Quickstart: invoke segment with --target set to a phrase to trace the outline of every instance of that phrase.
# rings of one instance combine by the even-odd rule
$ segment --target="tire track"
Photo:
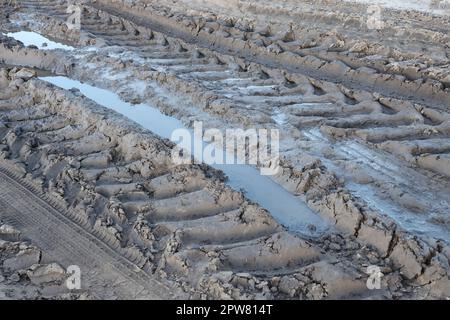
[[[84,279],[84,271],[89,270],[87,278],[90,283],[94,278],[89,274],[94,273],[96,280],[102,279],[105,284],[109,287],[113,284],[112,288],[119,297],[124,299],[132,297],[137,298],[158,299],[171,297],[170,289],[143,273],[138,266],[125,259],[123,255],[117,253],[107,245],[68,219],[69,212],[53,208],[56,203],[41,193],[28,182],[24,181],[16,174],[1,166],[0,201],[4,209],[1,217],[21,229],[31,239],[55,260],[66,266],[71,265],[79,265],[82,269]],[[104,288],[93,287],[93,293],[101,297],[105,295]]]
[[[168,32],[161,33],[149,28],[146,23],[111,10],[99,10],[87,7],[85,19],[86,29],[94,39],[107,43],[112,48],[124,49],[138,63],[130,64],[124,62],[130,75],[119,81],[112,82],[115,74],[111,74],[111,81],[93,78],[91,70],[75,75],[83,80],[94,81],[105,81],[104,86],[112,85],[114,89],[128,87],[127,82],[144,72],[150,79],[184,93],[209,114],[226,119],[236,118],[247,124],[277,124],[281,127],[293,128],[297,138],[301,132],[306,135],[311,128],[319,128],[332,140],[320,139],[320,147],[332,148],[334,138],[343,146],[342,150],[349,163],[363,168],[364,173],[371,172],[382,178],[375,185],[383,191],[398,181],[406,182],[394,201],[396,206],[404,206],[404,192],[419,198],[418,203],[431,199],[432,208],[422,208],[424,212],[431,212],[445,200],[445,194],[416,193],[417,187],[401,176],[408,170],[402,170],[391,178],[396,169],[406,165],[403,158],[430,171],[424,172],[425,184],[430,181],[437,190],[448,183],[446,176],[446,146],[434,147],[433,143],[443,144],[448,137],[448,118],[445,112],[415,104],[345,87],[275,68],[270,64],[255,64],[245,60],[197,48],[184,41],[168,36]],[[119,181],[114,181],[112,171],[126,172],[130,167],[117,166],[117,162],[102,156],[75,150],[71,155],[64,152],[64,157],[86,156],[87,162],[104,160],[106,168],[94,166],[81,171],[95,175],[95,170],[107,172],[108,181],[102,181],[108,201],[121,203],[128,220],[134,213],[143,214],[162,236],[155,241],[165,252],[161,256],[157,252],[158,271],[185,272],[196,258],[202,257],[204,264],[219,270],[244,271],[274,275],[292,274],[316,263],[288,250],[287,255],[299,259],[293,262],[286,258],[271,266],[272,261],[240,255],[239,248],[263,248],[274,239],[275,233],[264,235],[254,233],[249,238],[225,239],[209,245],[204,243],[204,239],[216,234],[210,229],[204,230],[190,223],[200,222],[209,223],[207,219],[227,216],[233,206],[218,212],[201,206],[208,202],[207,196],[202,197],[199,216],[195,205],[182,212],[190,219],[178,221],[163,210],[156,208],[156,215],[152,216],[155,204],[168,204],[176,207],[177,200],[189,201],[189,193],[171,194],[168,202],[162,202],[143,190],[128,190],[126,186],[117,188]],[[322,200],[334,215],[354,214],[353,205],[344,200],[345,208],[335,208],[336,202],[327,203],[335,194],[326,194]],[[367,219],[367,211],[361,209],[361,218],[355,218],[355,227],[349,226],[350,233],[362,238]],[[110,57],[105,65],[99,58],[102,54],[82,60],[82,65],[95,64],[95,70],[111,71],[105,66],[112,63]],[[384,228],[382,239],[389,238],[386,245],[386,257],[394,251],[397,241],[396,229],[392,234]],[[292,144],[289,151],[297,147],[301,150],[306,144],[315,152],[316,138],[302,139]],[[376,147],[391,152],[400,158],[391,165],[383,162],[383,153],[376,152]],[[354,144],[345,142],[355,138],[369,146],[370,150],[361,150]],[[11,151],[28,162],[19,152],[25,143],[18,140],[17,147],[11,146]],[[312,178],[301,192],[309,193],[316,183]],[[136,175],[126,176],[124,184],[137,182]],[[429,157],[430,149],[434,160],[425,162],[420,157]],[[119,61],[125,61],[127,54],[114,56]],[[220,235],[233,233],[233,225]],[[292,152],[291,160],[295,161],[298,154]],[[218,253],[220,263],[212,262]],[[263,270],[268,263],[274,270]],[[318,164],[313,175],[321,170]],[[408,149],[411,144],[416,144],[416,148]],[[152,178],[162,177],[156,173]],[[407,152],[392,152],[405,149]],[[443,141],[432,141],[437,137]],[[411,165],[412,172],[418,170]],[[376,216],[374,224],[380,222]],[[342,164],[342,158],[335,162]],[[317,180],[325,176],[319,174]],[[431,134],[422,133],[422,129]]]

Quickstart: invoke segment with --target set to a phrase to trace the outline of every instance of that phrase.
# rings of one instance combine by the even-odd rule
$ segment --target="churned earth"
[[[8,286],[26,286],[28,294],[10,293],[13,298],[74,298],[127,299],[209,298],[232,299],[444,299],[450,297],[449,265],[450,193],[450,120],[449,17],[444,12],[411,11],[383,8],[381,12],[382,24],[375,29],[368,24],[367,5],[327,1],[84,1],[76,5],[81,14],[81,30],[68,28],[68,2],[46,0],[3,4],[0,23],[0,217],[10,229],[26,237],[34,246],[7,239],[1,252],[4,280]],[[171,126],[192,128],[194,121],[202,121],[205,128],[280,129],[281,172],[254,185],[245,180],[256,179],[250,165],[243,168],[173,164],[170,154],[175,145],[168,140]],[[42,273],[61,272],[60,283],[69,265],[81,266],[83,293],[46,291],[47,282],[36,284],[33,273],[43,262],[38,258],[10,273],[7,260],[34,249],[46,257]],[[367,284],[373,265],[382,273],[380,289],[372,290]],[[242,172],[249,179],[237,179]]]

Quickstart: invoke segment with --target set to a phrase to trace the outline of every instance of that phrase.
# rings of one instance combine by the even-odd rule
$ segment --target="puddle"
[[[344,0],[350,2],[357,2],[366,4],[371,5],[379,5],[383,7],[394,9],[405,10],[413,10],[431,13],[445,15],[450,15],[450,3],[446,1],[426,0]]]
[[[25,46],[34,45],[43,50],[51,50],[55,49],[70,50],[74,50],[74,47],[55,42],[35,32],[23,31],[18,32],[8,33],[6,34],[2,33],[2,34],[15,39],[22,42]]]
[[[290,106],[290,107],[299,108],[309,107],[310,108],[326,106],[330,106],[334,104],[333,103],[325,102],[308,102],[306,103],[298,103],[291,105]]]
[[[392,205],[387,201],[376,195],[376,191],[369,185],[363,185],[351,182],[346,184],[350,191],[358,197],[364,199],[371,207],[384,214],[391,217],[404,229],[416,235],[421,235],[430,236],[437,239],[442,239],[449,243],[448,232],[444,228],[439,225],[428,222],[428,216],[423,216],[420,214],[406,213],[398,209],[398,207]]]
[[[368,170],[373,170],[378,172],[380,179],[385,179],[389,177],[390,181],[394,182],[396,186],[411,186],[410,193],[416,194],[420,194],[420,198],[432,203],[443,197],[431,189],[428,195],[422,191],[427,188],[414,187],[415,184],[419,185],[421,181],[427,181],[419,173],[411,171],[406,167],[400,167],[395,165],[396,161],[390,159],[388,155],[381,155],[376,152],[357,142],[351,141],[345,141],[333,145],[334,151],[348,162],[352,161],[357,163]],[[370,185],[365,185],[347,180],[346,186],[355,196],[364,200],[369,206],[393,219],[404,229],[419,235],[425,235],[444,240],[449,242],[449,235],[444,226],[437,223],[430,222],[432,211],[427,214],[414,213],[393,204],[388,200],[379,196],[375,188]],[[303,133],[312,141],[316,141],[322,143],[330,143],[327,137],[323,135],[318,129],[312,129]],[[321,159],[329,168],[337,173],[343,170],[334,163],[326,159]]]
[[[274,113],[271,118],[275,121],[278,125],[283,126],[287,123],[287,118],[286,114],[280,111],[278,111]]]
[[[290,230],[308,237],[318,236],[328,229],[328,223],[315,213],[300,199],[294,196],[268,177],[261,175],[259,170],[249,165],[219,165],[215,164],[211,166],[224,172],[229,178],[228,185],[238,191],[243,191],[250,200],[257,203],[269,211],[276,220]],[[56,77],[41,77],[40,79],[46,81],[64,89],[78,88],[83,95],[99,104],[122,114],[147,129],[164,138],[170,139],[173,131],[177,129],[186,129],[182,122],[172,117],[164,115],[156,108],[146,104],[133,105],[124,101],[116,94],[110,91],[94,87],[66,77],[60,76]]]

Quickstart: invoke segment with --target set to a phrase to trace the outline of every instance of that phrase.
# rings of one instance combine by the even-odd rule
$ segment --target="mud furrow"
[[[197,16],[187,16],[182,12],[174,12],[181,23],[171,23],[171,19],[166,17],[167,12],[151,11],[155,7],[152,3],[148,4],[145,11],[139,11],[127,5],[115,4],[106,4],[101,1],[93,5],[115,15],[120,15],[126,19],[138,21],[151,27],[160,32],[164,30],[171,35],[175,35],[188,41],[197,43],[205,47],[213,47],[223,53],[230,52],[244,56],[251,61],[255,61],[278,67],[282,66],[291,70],[296,68],[311,75],[320,76],[325,79],[336,79],[339,75],[346,73],[352,85],[364,84],[362,88],[371,87],[375,84],[382,87],[384,91],[396,95],[405,95],[412,92],[418,97],[427,95],[426,101],[448,101],[448,95],[444,90],[438,94],[430,95],[432,87],[440,87],[431,81],[424,85],[412,81],[408,83],[400,76],[396,76],[386,69],[379,73],[374,69],[367,67],[368,63],[357,69],[353,69],[341,61],[328,61],[312,55],[301,55],[286,48],[286,37],[296,37],[295,31],[284,26],[285,30],[279,30],[275,40],[269,39],[263,31],[254,30],[256,22],[251,20],[242,20],[222,17],[222,21],[214,16],[210,16],[211,22],[205,22],[204,18],[200,16],[203,12]],[[344,43],[343,36],[331,33],[323,51],[329,50],[335,46],[337,50],[341,50],[340,42]],[[297,33],[301,43],[304,34],[302,29]],[[350,41],[350,47],[360,45],[357,41]],[[266,29],[280,27],[271,23]],[[309,40],[316,46],[317,39]],[[238,20],[238,25],[241,29],[234,26]],[[256,40],[252,38],[252,34],[256,35]],[[298,46],[294,40],[293,46]],[[320,37],[320,33],[315,37]],[[397,64],[393,63],[393,68]],[[295,27],[294,23],[291,28]],[[269,24],[265,21],[261,22]]]
[[[327,34],[322,38],[313,32],[304,34],[303,26],[293,25],[291,31],[274,33],[280,22],[273,23],[265,30],[256,30],[248,21],[211,17],[207,21],[197,20],[196,11],[169,16],[158,8],[151,13],[139,14],[131,7],[99,1],[83,8],[82,39],[77,44],[98,43],[97,52],[78,52],[66,72],[71,76],[91,83],[101,81],[103,87],[118,90],[128,99],[139,102],[151,100],[167,113],[177,115],[187,122],[202,117],[221,127],[229,121],[247,126],[268,126],[282,129],[283,173],[275,178],[292,192],[303,195],[314,209],[331,219],[343,234],[374,246],[386,258],[392,258],[407,280],[422,279],[429,265],[427,256],[441,244],[423,242],[413,239],[380,213],[371,210],[386,207],[410,220],[418,213],[423,214],[420,220],[433,227],[447,229],[448,195],[448,123],[446,83],[443,75],[431,76],[426,67],[416,71],[406,63],[397,68],[382,65],[385,58],[394,64],[403,59],[401,51],[385,54],[382,47],[371,48],[371,54],[381,56],[370,61],[370,55],[358,54],[356,46],[372,45],[370,38],[367,43],[356,43],[348,40],[350,33]],[[185,188],[165,178],[177,176],[176,169],[160,156],[157,161],[146,159],[142,152],[126,146],[132,137],[118,138],[115,131],[91,125],[89,134],[61,139],[57,134],[65,134],[64,128],[77,124],[80,118],[59,124],[42,121],[41,105],[27,117],[15,112],[14,99],[4,103],[4,115],[0,133],[5,139],[0,150],[6,155],[26,164],[26,169],[47,189],[65,199],[70,207],[80,213],[79,220],[126,248],[135,247],[147,269],[174,280],[185,279],[200,292],[209,292],[223,276],[240,289],[240,295],[254,294],[253,290],[242,286],[240,272],[258,276],[252,281],[270,284],[259,288],[263,297],[292,295],[291,291],[271,289],[278,276],[289,276],[286,281],[305,283],[305,290],[295,289],[293,296],[311,297],[311,289],[300,274],[310,274],[311,268],[327,270],[334,255],[327,246],[325,258],[315,246],[323,247],[323,243],[311,245],[287,234],[271,219],[265,229],[259,226],[261,215],[249,224],[242,218],[249,214],[249,205],[243,197],[223,187],[220,182],[197,183],[199,176],[184,178]],[[22,5],[25,12],[39,11],[48,16],[62,17],[62,7],[48,13],[38,6],[43,1],[28,1]],[[241,8],[250,8],[256,17],[268,7],[247,7],[244,1],[238,1]],[[363,294],[364,288],[352,282],[349,294]],[[58,25],[63,19],[45,31],[61,37]],[[438,53],[440,37],[429,41]],[[435,68],[444,65],[437,59],[426,65]],[[112,139],[100,144],[98,132]],[[338,77],[340,84],[320,80]],[[325,167],[337,171],[337,177],[329,173]],[[344,265],[354,263],[340,256]],[[428,57],[410,56],[423,62]],[[437,236],[433,231],[422,231],[427,235]],[[175,99],[187,99],[178,106]],[[339,295],[346,291],[340,288],[334,292]],[[418,283],[437,283],[435,279]],[[222,288],[214,292],[230,293]],[[300,155],[306,149],[309,155]]]
[[[67,217],[63,218],[62,213],[50,208],[46,202],[42,208],[43,201],[36,197],[36,190],[23,188],[24,182],[20,185],[20,178],[9,170],[1,167],[2,180],[1,201],[4,206],[3,218],[16,222],[17,226],[22,230],[39,245],[45,249],[45,253],[51,257],[68,265],[79,265],[89,278],[93,272],[97,279],[104,277],[106,283],[112,284],[124,282],[128,284],[123,287],[113,287],[118,297],[125,298],[131,296],[138,297],[145,288],[144,283],[149,288],[161,287],[161,294],[168,294],[168,290],[149,278],[144,281],[136,275],[136,268],[129,262],[124,263],[124,258],[115,253],[98,240],[94,241],[92,236],[73,224],[68,222]],[[26,204],[20,203],[16,200],[19,194]],[[106,293],[93,291],[100,297]],[[158,295],[151,295],[147,298],[158,298]],[[132,287],[134,282],[137,287]],[[125,269],[129,272],[124,273]],[[148,285],[149,281],[152,285]]]
[[[351,107],[361,100],[362,110],[366,110],[370,115],[362,119],[368,119],[365,121],[359,121],[352,125],[363,127],[367,125],[367,120],[382,126],[382,123],[392,121],[395,126],[411,119],[418,122],[422,121],[421,116],[416,114],[415,110],[409,106],[396,105],[391,103],[391,107],[386,107],[386,98],[382,100],[376,96],[372,96],[362,92],[355,92],[329,83],[321,82],[303,77],[290,75],[284,75],[278,71],[264,69],[257,67],[244,72],[237,72],[239,77],[241,74],[254,73],[263,79],[272,76],[280,82],[279,86],[271,96],[252,96],[250,95],[242,97],[238,94],[234,100],[233,95],[225,94],[225,98],[211,104],[210,109],[224,111],[226,107],[231,107],[223,116],[236,115],[239,111],[233,105],[240,102],[251,103],[256,103],[265,109],[274,108],[276,104],[286,104],[289,106],[294,103],[298,103],[298,99],[304,99],[305,93],[311,94],[312,98],[307,98],[306,101],[314,101],[320,98],[320,101],[327,101],[327,97],[333,103],[343,101]],[[139,33],[141,36],[145,34],[150,35],[160,42],[162,41],[169,48],[173,48],[188,47],[188,45],[181,45],[179,40],[171,39],[163,35],[143,29],[136,25],[131,24],[119,18],[109,15],[107,13],[93,10],[96,19],[101,16],[108,19],[118,21],[121,29],[127,29],[129,33],[135,34]],[[331,128],[329,132],[334,137],[346,134],[347,130],[354,130],[354,128],[346,129],[343,120],[334,120],[330,124],[334,124],[339,127],[325,126],[324,129]],[[314,125],[320,125],[330,121],[325,118],[313,118],[304,120],[296,126],[300,128]],[[289,91],[300,91],[300,95],[286,96],[280,96],[280,92],[286,91],[286,85]],[[214,89],[204,97],[208,100],[217,93],[222,94],[223,89],[215,91]],[[373,114],[373,110],[379,110],[381,114],[377,116]],[[262,118],[267,117],[267,110],[262,110],[263,115]],[[234,71],[229,70],[231,75],[235,76]],[[195,88],[189,88],[189,92],[193,89],[197,91],[199,89]],[[208,52],[207,55],[214,56],[218,56]],[[254,107],[247,110],[255,111]],[[295,83],[297,88],[292,88]],[[167,71],[164,67],[161,71]],[[235,89],[231,87],[231,92]],[[387,108],[389,111],[385,114]],[[91,12],[88,10],[87,15]],[[278,123],[277,119],[273,120]],[[441,169],[437,169],[441,173]],[[401,111],[404,109],[408,111]]]
[[[203,286],[207,278],[217,273],[230,271],[234,274],[262,271],[288,273],[286,269],[299,270],[323,258],[319,248],[282,230],[267,213],[256,205],[249,204],[241,195],[226,188],[219,182],[205,176],[207,168],[169,168],[170,175],[146,171],[145,159],[141,151],[123,143],[132,140],[131,136],[120,137],[111,133],[115,125],[106,125],[94,120],[92,113],[90,117],[94,122],[93,131],[102,128],[103,132],[114,137],[115,145],[102,145],[101,141],[90,141],[90,147],[102,152],[112,149],[115,156],[104,163],[104,170],[120,170],[115,163],[119,160],[134,160],[127,167],[128,177],[124,180],[115,174],[105,183],[97,184],[95,180],[84,180],[81,174],[84,165],[78,155],[85,148],[83,144],[73,145],[73,153],[64,152],[65,148],[50,154],[39,148],[39,142],[29,143],[32,138],[21,138],[21,130],[15,130],[17,137],[8,139],[7,144],[20,151],[6,156],[17,161],[15,167],[19,170],[20,162],[29,164],[35,152],[40,152],[35,166],[23,168],[39,180],[43,190],[56,197],[71,211],[70,216],[81,226],[88,229],[118,249],[119,254],[129,253],[140,267],[170,279],[186,278],[192,287],[205,292]],[[83,255],[90,244],[84,240],[67,243],[58,238],[62,235],[43,234],[35,233],[32,228],[34,222],[38,231],[42,223],[55,225],[52,229],[60,230],[62,234],[71,235],[70,226],[59,226],[60,222],[35,206],[31,209],[37,213],[17,217],[22,228],[26,228],[27,234],[45,248],[54,243],[59,245],[52,257],[57,258],[65,247],[72,248],[75,260],[79,256],[86,266],[90,265],[89,258]],[[89,112],[89,104],[84,106],[81,99],[55,103],[54,95],[60,96],[66,93],[35,81],[27,87],[29,92],[34,92],[36,100],[41,102],[33,107],[48,113],[50,118],[59,119],[56,115],[51,116],[53,109],[69,108],[62,114],[72,123],[78,122],[78,112]],[[55,136],[50,129],[53,125],[42,120],[40,135],[48,142]],[[2,199],[19,210],[23,210],[11,195],[14,190],[10,189],[9,193],[2,194]],[[97,253],[98,261],[91,264],[106,265],[102,259],[107,259],[104,254]],[[148,137],[158,144],[149,148],[165,148],[157,139]],[[268,297],[270,291],[266,286],[261,295]],[[59,163],[65,163],[57,172],[51,173]],[[143,183],[146,192],[142,192],[137,183]],[[75,103],[86,110],[76,110]],[[12,219],[19,214],[15,210],[11,215]],[[211,229],[212,221],[219,223]],[[58,140],[54,145],[66,143]],[[126,148],[128,152],[122,152],[120,148]],[[216,245],[210,241],[214,236]],[[136,282],[148,281],[140,278]],[[39,218],[38,213],[47,216]],[[185,187],[180,189],[178,182]],[[21,182],[16,174],[15,180]],[[149,181],[144,177],[152,177]],[[133,201],[137,197],[142,200]]]

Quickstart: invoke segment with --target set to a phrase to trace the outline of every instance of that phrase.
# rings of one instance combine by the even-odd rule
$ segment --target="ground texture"
[[[450,118],[449,17],[384,9],[382,30],[367,28],[366,5],[330,1],[85,1],[80,30],[67,29],[66,1],[21,1],[18,6],[3,6],[0,29],[4,32],[30,30],[78,48],[72,51],[37,49],[0,35],[0,205],[0,219],[19,236],[6,242],[0,286],[15,279],[5,260],[18,252],[19,241],[28,241],[39,247],[42,257],[18,268],[19,284],[34,289],[33,276],[23,270],[34,264],[57,262],[62,270],[71,264],[79,265],[85,275],[82,292],[76,297],[123,298],[321,299],[326,298],[400,298],[449,298]],[[331,224],[329,229],[318,237],[301,236],[279,223],[257,203],[250,202],[243,193],[229,189],[222,173],[204,165],[175,166],[171,161],[171,143],[87,99],[75,90],[62,90],[36,78],[36,73],[62,75],[119,93],[124,100],[134,103],[149,103],[189,125],[199,119],[212,128],[276,128],[281,130],[281,173],[272,178]],[[383,274],[381,290],[367,289],[367,266],[379,266]],[[14,293],[15,297],[30,298],[35,296]]]

